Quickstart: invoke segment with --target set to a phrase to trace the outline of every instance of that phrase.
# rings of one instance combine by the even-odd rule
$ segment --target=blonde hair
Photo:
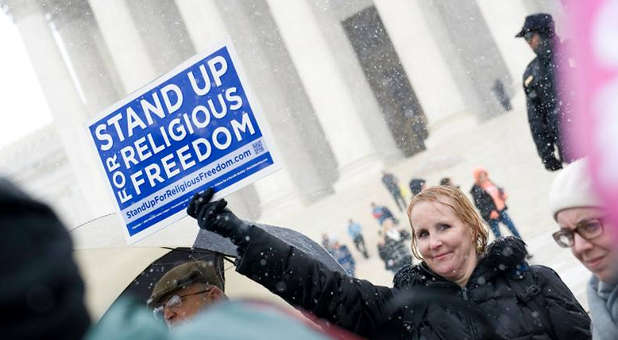
[[[476,251],[477,255],[482,254],[486,249],[488,237],[488,228],[479,215],[468,198],[456,187],[445,185],[429,187],[416,195],[411,201],[407,211],[412,233],[412,252],[417,259],[423,260],[416,243],[416,236],[411,219],[411,213],[414,206],[420,202],[426,201],[439,203],[449,207],[453,212],[463,223],[471,228],[473,238],[476,244]]]

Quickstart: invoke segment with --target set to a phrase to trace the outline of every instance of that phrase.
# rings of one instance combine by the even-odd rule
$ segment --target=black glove
[[[239,246],[248,244],[248,233],[250,225],[243,221],[233,214],[230,210],[226,208],[227,203],[223,198],[217,201],[211,202],[214,192],[214,188],[209,188],[202,193],[196,193],[191,200],[187,208],[187,214],[192,217],[196,218],[200,228],[208,230],[230,239],[235,245]]]
[[[562,169],[562,163],[557,159],[553,156],[551,156],[542,160],[546,169],[550,171],[554,171]]]

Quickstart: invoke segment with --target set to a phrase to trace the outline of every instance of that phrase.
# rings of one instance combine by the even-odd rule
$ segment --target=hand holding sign
[[[236,216],[228,209],[226,209],[227,203],[223,198],[217,201],[211,201],[215,191],[213,188],[209,188],[201,194],[195,194],[188,206],[187,210],[187,214],[196,219],[200,228],[208,230],[230,239],[236,246],[240,246],[247,241],[246,237],[250,226]]]

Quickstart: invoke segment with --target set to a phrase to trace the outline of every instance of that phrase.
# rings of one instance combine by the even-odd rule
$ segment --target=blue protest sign
[[[184,211],[192,195],[213,186],[219,194],[232,192],[278,169],[273,153],[270,136],[242,75],[230,44],[223,44],[220,48],[197,55],[163,76],[104,111],[88,128],[126,230],[125,235],[130,242],[162,228],[184,215]]]

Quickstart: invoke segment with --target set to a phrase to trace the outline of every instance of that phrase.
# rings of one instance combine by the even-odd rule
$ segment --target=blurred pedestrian
[[[349,218],[348,225],[348,232],[352,239],[356,248],[365,258],[369,258],[369,257],[362,232],[361,225]]]
[[[336,240],[333,245],[333,256],[335,259],[341,266],[345,271],[347,275],[354,277],[355,275],[355,261],[349,249],[345,244],[341,244]]]
[[[554,218],[561,228],[552,235],[559,246],[570,249],[573,254],[592,274],[587,287],[587,297],[593,325],[592,330],[593,339],[605,340],[618,339],[618,229],[606,216],[607,205],[602,202],[594,192],[586,159],[582,159],[567,165],[555,178],[549,196],[550,208]]]
[[[154,286],[148,303],[156,317],[164,320],[169,328],[190,319],[213,304],[227,299],[224,290],[224,283],[223,274],[218,271],[214,264],[203,261],[191,261],[174,267],[164,274]]]
[[[451,179],[450,177],[445,177],[441,179],[439,184],[441,185],[445,185],[452,186],[458,188],[460,188],[460,186],[454,184]]]
[[[409,247],[406,238],[394,228],[390,228],[387,232],[378,231],[379,238],[377,246],[379,254],[385,265],[385,268],[395,274],[402,268],[413,263]]]
[[[476,206],[484,220],[488,223],[496,239],[502,236],[499,227],[499,223],[504,223],[515,237],[522,238],[507,212],[507,207],[506,202],[507,196],[503,189],[494,184],[488,177],[488,173],[484,168],[478,167],[473,172],[475,183],[470,191]]]
[[[382,182],[393,197],[399,210],[403,212],[407,204],[403,196],[399,185],[399,181],[392,173],[388,173],[382,170]]]
[[[418,178],[413,178],[410,182],[409,184],[410,190],[413,196],[414,196],[420,193],[425,187],[426,180]]]
[[[408,214],[412,228],[412,251],[423,263],[404,267],[394,277],[394,288],[376,286],[365,280],[356,280],[337,271],[333,271],[298,248],[289,245],[252,224],[238,219],[226,206],[225,200],[211,201],[215,191],[211,189],[193,197],[186,212],[197,219],[198,226],[229,238],[243,255],[236,268],[238,272],[254,280],[292,304],[298,306],[362,336],[375,338],[478,339],[521,339],[528,338],[551,339],[588,339],[590,335],[590,319],[570,291],[554,271],[546,267],[529,265],[525,260],[526,249],[523,240],[514,237],[502,238],[487,246],[487,229],[470,202],[460,190],[446,186],[437,186],[423,191],[412,200],[408,209]],[[432,296],[426,301],[423,296]]]
[[[88,335],[87,340],[127,340],[144,339],[167,340],[222,339],[283,340],[293,338],[299,340],[358,339],[355,336],[306,313],[293,313],[275,304],[265,301],[238,299],[229,299],[222,302],[197,314],[190,320],[169,329],[161,322],[153,318],[151,313],[144,306],[131,304],[124,300],[120,301],[111,308],[97,325]]]
[[[563,139],[564,129],[569,120],[569,100],[559,90],[559,85],[556,79],[561,67],[567,67],[566,63],[560,61],[559,50],[563,50],[559,38],[555,32],[555,25],[551,15],[544,13],[537,13],[526,17],[522,28],[516,37],[524,38],[536,56],[528,65],[523,76],[523,86],[526,96],[528,119],[532,135],[538,154],[547,170],[554,171],[562,168],[562,163],[571,161],[567,147]]]
[[[500,79],[496,79],[492,87],[492,91],[506,112],[507,111],[511,111],[512,107],[509,96],[504,87],[503,83]]]
[[[449,177],[445,177],[440,180],[439,185],[451,185],[452,187],[451,179]]]
[[[372,216],[377,220],[381,227],[382,226],[387,222],[391,221],[394,225],[399,223],[398,219],[396,219],[390,210],[385,206],[379,206],[375,203],[371,201],[372,215]]]

